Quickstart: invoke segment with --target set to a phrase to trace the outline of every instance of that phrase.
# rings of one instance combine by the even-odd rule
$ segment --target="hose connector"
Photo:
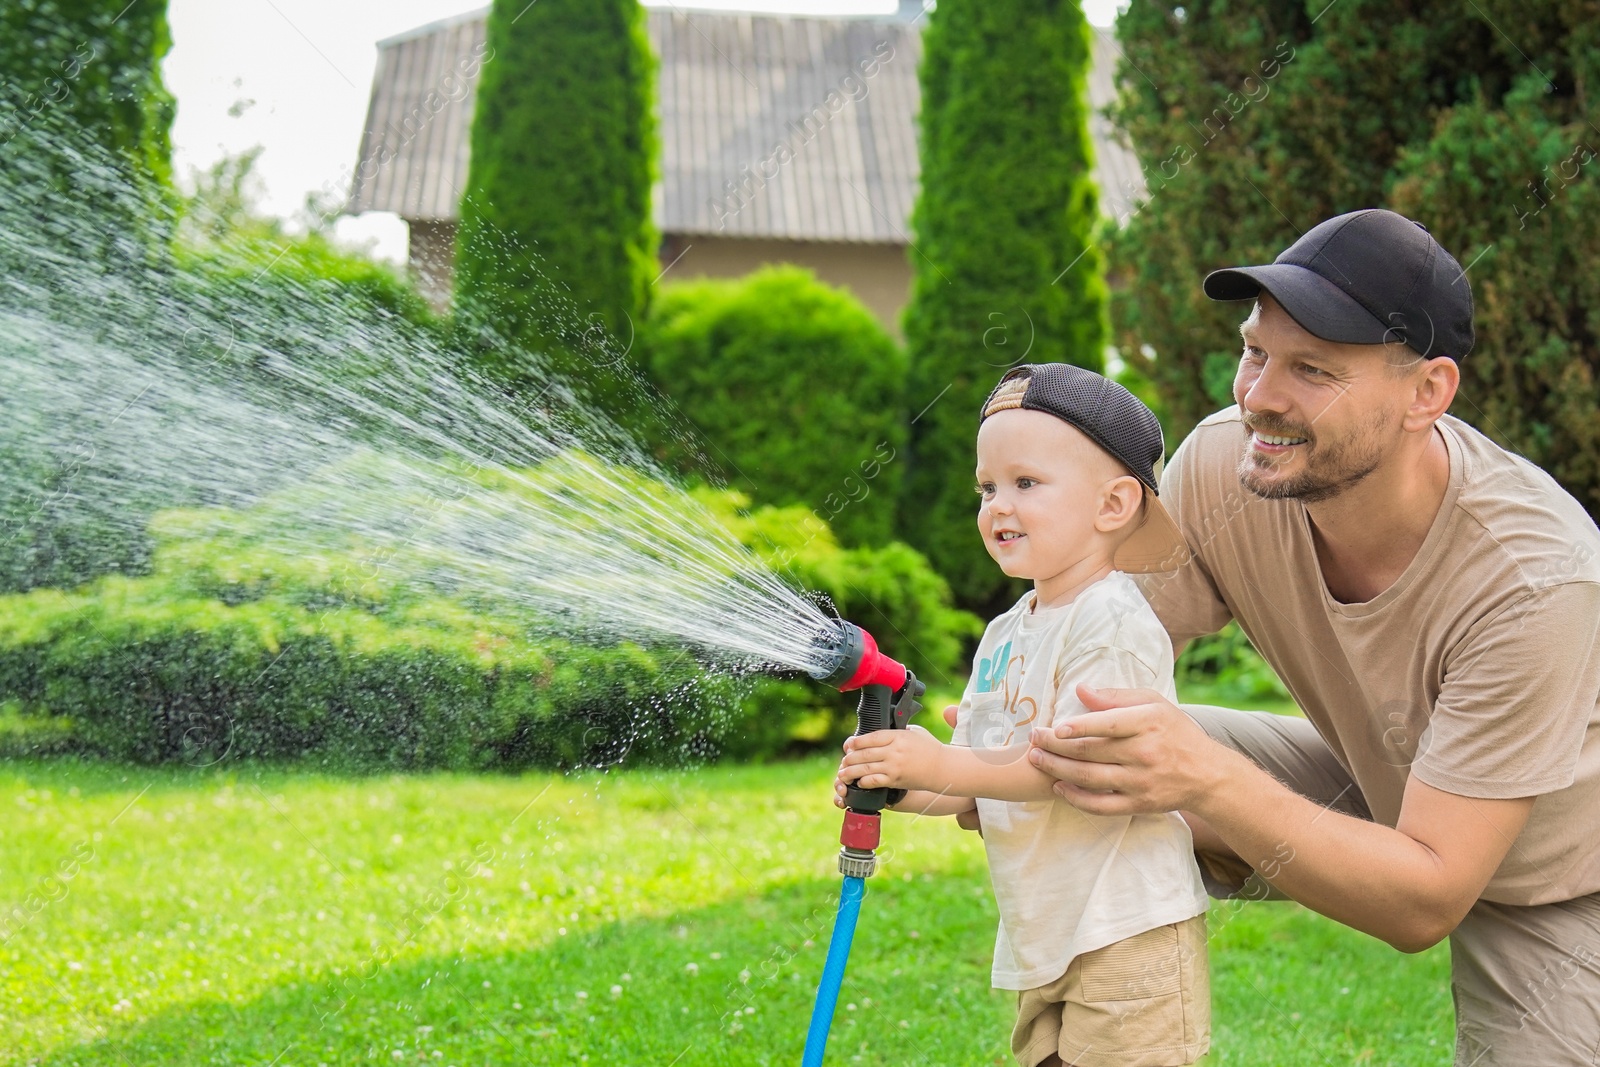
[[[840,873],[848,877],[868,878],[876,871],[876,850],[880,843],[881,829],[881,816],[875,812],[861,812],[846,810],[839,840],[842,846],[838,860]]]
[[[876,871],[876,853],[871,851],[863,851],[845,847],[840,850],[838,861],[838,869],[843,876],[865,879],[871,877]]]

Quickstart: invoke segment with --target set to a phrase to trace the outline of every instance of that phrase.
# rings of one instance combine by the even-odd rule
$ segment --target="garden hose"
[[[802,1067],[821,1067],[832,1020],[836,1007],[862,901],[865,894],[864,878],[847,876],[843,880],[837,913],[807,1035]]]

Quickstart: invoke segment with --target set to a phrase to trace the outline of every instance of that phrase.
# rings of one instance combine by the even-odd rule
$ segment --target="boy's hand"
[[[881,730],[847,739],[839,776],[840,782],[852,782],[862,789],[895,788],[941,791],[949,787],[948,776],[941,768],[946,747],[923,728],[911,726],[904,730]]]

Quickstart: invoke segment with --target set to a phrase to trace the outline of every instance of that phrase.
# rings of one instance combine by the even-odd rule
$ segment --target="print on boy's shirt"
[[[972,737],[976,743],[974,747],[1007,747],[1013,744],[1019,732],[1034,722],[1038,715],[1038,704],[1034,698],[1021,696],[1022,681],[1026,665],[1026,655],[1011,656],[1012,642],[1008,640],[990,657],[980,657],[975,694],[997,693],[1002,694],[1001,707],[987,709],[989,713],[982,718],[988,721],[975,722]]]
[[[1012,642],[1008,641],[1000,647],[992,657],[981,658],[975,693],[986,693],[1001,689],[1004,683],[1006,673],[1009,667]]]

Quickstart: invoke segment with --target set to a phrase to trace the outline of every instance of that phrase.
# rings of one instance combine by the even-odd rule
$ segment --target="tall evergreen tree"
[[[95,0],[9,0],[0,6],[0,165],[9,169],[18,186],[72,205],[85,235],[92,235],[98,258],[109,265],[130,259],[143,263],[146,253],[164,246],[172,204],[170,129],[176,105],[161,80],[160,64],[171,45],[166,0],[135,0],[125,5]]]
[[[921,80],[921,192],[913,215],[914,292],[904,320],[911,367],[909,405],[915,418],[900,518],[903,537],[928,555],[966,606],[991,608],[1015,590],[987,557],[974,528],[974,437],[979,405],[1007,366],[1020,362],[1062,361],[1100,370],[1108,331],[1102,254],[1094,239],[1098,216],[1087,124],[1086,73],[1090,57],[1090,30],[1076,0],[944,0],[928,15]]]
[[[96,0],[9,0],[0,10],[0,143],[8,146],[25,132],[51,122],[74,125],[91,134],[95,142],[122,153],[147,176],[165,184],[170,179],[170,128],[175,104],[161,81],[159,65],[171,45],[165,0],[136,0],[125,7]]]
[[[654,66],[639,0],[496,0],[488,16],[486,57],[477,93],[468,178],[456,251],[457,313],[492,340],[481,351],[486,365],[511,383],[529,382],[533,359],[546,358],[556,372],[587,386],[593,399],[613,402],[634,371],[628,350],[646,308],[658,241],[649,210],[656,144],[653,108]]]
[[[1600,117],[1594,87],[1600,83],[1594,4],[1554,0],[1404,0],[1248,0],[1133,0],[1117,24],[1124,54],[1118,115],[1145,170],[1149,198],[1112,242],[1113,311],[1118,347],[1161,391],[1173,444],[1207,413],[1230,402],[1240,308],[1205,300],[1199,282],[1208,269],[1240,263],[1266,262],[1322,218],[1365,207],[1390,207],[1424,223],[1467,269],[1475,295],[1477,338],[1453,412],[1551,471],[1591,512],[1600,517],[1600,324],[1600,273]]]
[[[171,324],[168,251],[174,199],[170,184],[170,129],[174,108],[158,68],[170,44],[164,0],[5,0],[0,3],[0,280],[0,308],[8,325],[0,344],[0,390],[14,408],[16,385],[25,397],[29,346],[92,345],[136,358],[159,346],[170,352],[186,343]],[[52,411],[39,419],[26,400],[9,417],[0,449],[0,590],[13,591],[49,584],[72,586],[109,570],[139,568],[149,557],[142,523],[124,520],[147,506],[135,486],[112,502],[94,487],[114,484],[124,459],[109,448],[105,424]],[[159,403],[160,389],[136,397],[131,384],[125,402]]]

